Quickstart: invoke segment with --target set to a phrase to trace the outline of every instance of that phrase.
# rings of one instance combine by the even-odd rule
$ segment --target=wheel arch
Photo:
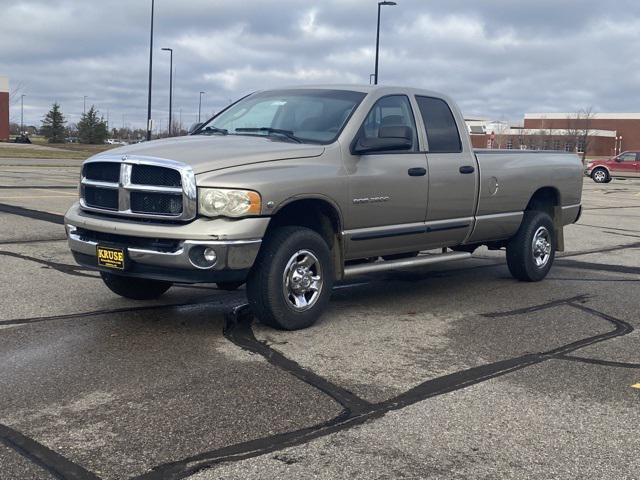
[[[564,251],[563,219],[562,208],[562,200],[560,191],[556,187],[546,186],[537,189],[530,198],[530,199],[524,211],[541,211],[547,213],[551,218],[554,225],[555,235],[556,250]]]
[[[343,217],[339,206],[330,198],[320,195],[293,196],[281,203],[273,214],[265,235],[268,236],[274,229],[284,226],[300,226],[309,228],[320,234],[327,243],[332,253],[336,278],[342,278],[343,273],[344,253],[342,233],[343,225]]]

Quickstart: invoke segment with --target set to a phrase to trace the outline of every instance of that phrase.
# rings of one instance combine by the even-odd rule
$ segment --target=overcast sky
[[[526,1],[500,0],[397,0],[398,6],[383,6],[381,44],[380,83],[423,87],[448,93],[458,101],[467,117],[519,120],[525,112],[555,111],[570,112],[592,105],[595,112],[640,111],[640,0],[536,0]],[[174,113],[187,125],[196,120],[199,90],[205,91],[203,111],[209,113],[252,90],[304,83],[367,83],[374,66],[376,0],[187,0],[156,0],[153,82],[153,118],[167,127],[168,107],[169,55],[159,48],[174,47],[175,84]],[[25,93],[25,123],[38,123],[50,104],[57,99],[69,121],[77,121],[82,111],[84,94],[106,116],[108,111],[112,126],[128,125],[143,126],[146,118],[150,0],[0,0],[0,73],[10,77],[10,87],[22,86],[20,93]],[[19,97],[12,107],[12,120],[19,120]]]

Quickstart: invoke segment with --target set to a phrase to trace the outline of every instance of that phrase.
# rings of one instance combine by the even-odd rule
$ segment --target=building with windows
[[[5,141],[9,140],[10,133],[9,122],[9,84],[8,77],[4,76],[0,76],[0,141]]]
[[[494,148],[540,150],[562,150],[582,153],[586,148],[588,156],[609,157],[627,150],[640,150],[640,113],[602,113],[592,114],[588,119],[580,115],[565,113],[527,113],[521,125],[512,126],[506,123],[477,119],[468,119],[467,123],[474,148]]]

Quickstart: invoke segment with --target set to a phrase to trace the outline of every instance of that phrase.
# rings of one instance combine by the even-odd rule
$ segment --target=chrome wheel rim
[[[304,311],[313,307],[317,301],[322,291],[323,286],[322,269],[319,261],[315,254],[308,250],[299,250],[291,256],[285,268],[283,275],[283,294],[289,306],[296,311]]]
[[[551,235],[547,228],[541,225],[536,231],[533,237],[532,246],[532,251],[533,257],[536,267],[541,268],[547,264],[551,256],[552,250]]]
[[[598,182],[602,182],[606,179],[606,175],[604,171],[600,170],[599,170],[594,173],[594,179]]]

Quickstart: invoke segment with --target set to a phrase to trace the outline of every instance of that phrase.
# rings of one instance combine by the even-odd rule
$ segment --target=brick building
[[[640,150],[640,113],[604,113],[594,114],[587,120],[568,113],[527,113],[522,125],[514,127],[501,122],[492,122],[481,120],[467,120],[472,140],[472,145],[476,148],[493,148],[543,150],[560,150],[582,152],[585,146],[581,133],[588,128],[587,155],[594,157],[608,157],[626,150]]]
[[[9,84],[7,76],[0,76],[0,141],[5,141],[9,140],[10,131],[9,128]]]

